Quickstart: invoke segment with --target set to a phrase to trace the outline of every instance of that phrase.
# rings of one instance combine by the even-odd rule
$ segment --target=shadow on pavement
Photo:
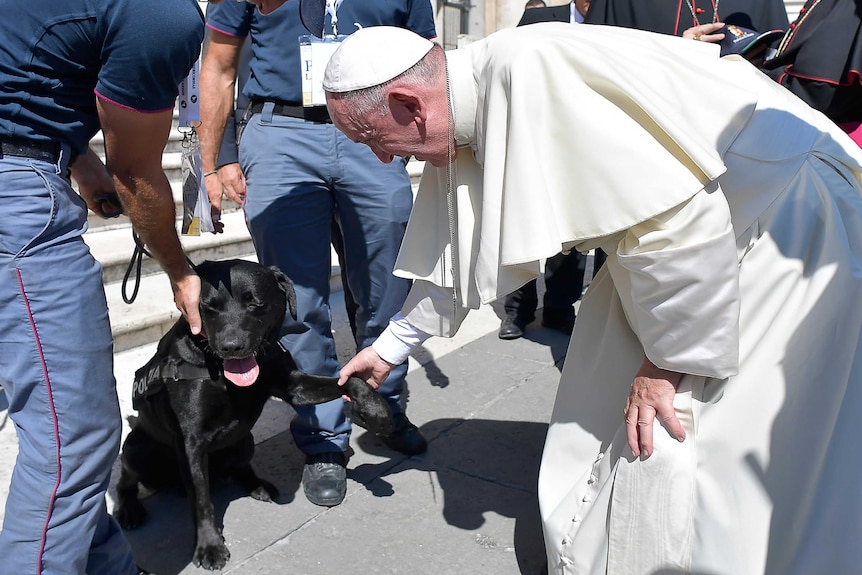
[[[142,491],[139,496],[148,513],[148,519],[140,528],[123,531],[132,548],[133,556],[141,559],[143,566],[159,575],[174,575],[181,572],[191,564],[194,550],[195,533],[190,504],[181,487],[150,493]],[[286,431],[256,445],[253,466],[259,476],[275,485],[279,492],[279,498],[271,503],[255,503],[261,511],[261,515],[267,515],[266,506],[281,506],[293,502],[301,485],[301,476],[306,457],[295,445],[290,432]],[[237,482],[223,480],[212,484],[211,494],[217,526],[223,527],[225,513],[232,503],[250,497]],[[115,497],[115,484],[111,485],[111,494]],[[209,572],[200,568],[201,573]]]
[[[477,532],[486,522],[486,515],[490,513],[514,520],[513,544],[519,570],[522,575],[537,575],[544,572],[545,556],[536,490],[539,464],[547,427],[544,423],[453,418],[432,420],[420,428],[431,445],[425,455],[408,458],[390,450],[372,434],[355,429],[358,448],[370,455],[386,458],[383,462],[348,464],[348,478],[359,483],[384,506],[395,489],[386,477],[414,469],[435,475],[442,491],[443,519],[450,527]],[[177,575],[189,566],[193,554],[194,530],[188,500],[178,489],[154,493],[143,500],[150,519],[140,528],[125,532],[136,557],[146,558],[143,566],[160,575]],[[301,476],[304,457],[294,445],[288,430],[258,445],[254,460],[254,468],[260,476],[272,482],[281,492],[276,504],[256,504],[256,517],[249,519],[264,530],[267,523],[278,524],[284,520],[284,510],[268,514],[265,505],[284,505],[293,501],[301,487]],[[238,484],[214,485],[211,493],[218,525],[222,525],[228,506],[247,496]],[[321,513],[321,509],[303,503],[296,506],[294,520],[301,524],[303,515]],[[490,538],[476,543],[493,547],[502,544]],[[411,524],[393,526],[398,529],[411,529]]]
[[[421,426],[421,431],[429,441],[429,451],[421,456],[406,458],[399,462],[395,459],[378,464],[361,464],[348,473],[353,480],[363,483],[374,496],[387,497],[393,493],[393,486],[384,478],[411,469],[435,473],[443,492],[443,517],[448,525],[466,530],[475,530],[485,524],[485,514],[491,512],[515,520],[513,542],[520,572],[525,575],[535,575],[544,571],[545,555],[537,495],[538,470],[548,424],[535,422],[470,419],[436,419]],[[371,454],[384,456],[393,454],[372,434],[365,433],[357,440],[361,449]]]

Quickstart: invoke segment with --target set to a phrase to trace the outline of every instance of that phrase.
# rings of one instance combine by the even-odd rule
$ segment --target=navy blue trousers
[[[303,372],[334,377],[340,370],[332,334],[330,305],[331,235],[333,220],[339,227],[343,240],[343,270],[355,307],[354,327],[357,350],[367,347],[384,331],[391,316],[400,310],[411,283],[391,275],[412,205],[412,192],[404,160],[398,158],[391,164],[382,164],[365,145],[353,143],[331,125],[272,114],[273,103],[266,103],[261,113],[253,115],[243,131],[239,153],[240,165],[246,178],[247,188],[244,210],[260,263],[277,266],[293,280],[296,291],[299,320],[309,328],[305,333],[285,335],[282,340]],[[307,454],[347,449],[351,423],[345,418],[341,399],[321,405],[298,409],[291,427],[297,445]],[[396,414],[403,409],[401,399],[407,367],[406,363],[394,369],[380,390]]]
[[[87,208],[65,178],[66,165],[9,156],[0,158],[0,203],[3,207],[3,222],[0,226],[0,377],[19,440],[19,453],[12,476],[0,541],[0,574],[5,575],[123,575],[136,573],[129,546],[117,524],[107,512],[105,496],[121,438],[121,421],[113,370],[113,345],[100,267],[81,237],[86,228]]]

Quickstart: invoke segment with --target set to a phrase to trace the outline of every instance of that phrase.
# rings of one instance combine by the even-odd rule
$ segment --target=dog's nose
[[[219,341],[217,348],[219,354],[226,358],[230,358],[243,357],[249,354],[246,340],[237,336],[226,336]]]

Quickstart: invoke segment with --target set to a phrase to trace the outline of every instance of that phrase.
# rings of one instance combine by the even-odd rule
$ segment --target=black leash
[[[141,280],[142,262],[144,254],[152,258],[151,254],[147,251],[138,234],[132,228],[132,234],[135,245],[129,264],[123,278],[121,289],[123,300],[126,304],[130,304],[134,302],[137,296]],[[135,271],[134,287],[131,296],[127,296],[127,284],[133,270]]]
[[[139,236],[132,227],[132,234],[135,246],[128,266],[123,278],[121,288],[121,292],[123,300],[126,304],[132,304],[136,299],[140,286],[142,270],[142,263],[144,255],[152,258],[152,254],[147,251]],[[131,296],[127,296],[127,285],[133,270],[135,274],[134,281],[134,287]],[[196,266],[186,254],[186,259],[193,270],[196,270]]]

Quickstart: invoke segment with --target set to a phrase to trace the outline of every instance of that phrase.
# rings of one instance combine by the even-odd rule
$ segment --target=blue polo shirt
[[[224,34],[244,38],[251,33],[252,57],[249,64],[250,76],[242,92],[250,98],[257,100],[275,100],[301,105],[302,101],[299,37],[310,33],[302,26],[299,14],[299,2],[288,1],[271,14],[262,17],[252,4],[226,1],[219,4],[210,4],[207,8],[207,26]],[[437,37],[431,0],[343,0],[337,12],[339,34],[349,34],[357,30],[356,23],[363,27],[383,25],[404,27],[429,39]],[[326,30],[331,31],[328,16]]]
[[[195,0],[36,0],[23,5],[19,0],[0,0],[0,119],[0,136],[65,143],[80,154],[99,128],[95,97],[141,112],[155,112],[173,108],[178,92],[178,86],[198,57],[204,31],[203,16]]]

